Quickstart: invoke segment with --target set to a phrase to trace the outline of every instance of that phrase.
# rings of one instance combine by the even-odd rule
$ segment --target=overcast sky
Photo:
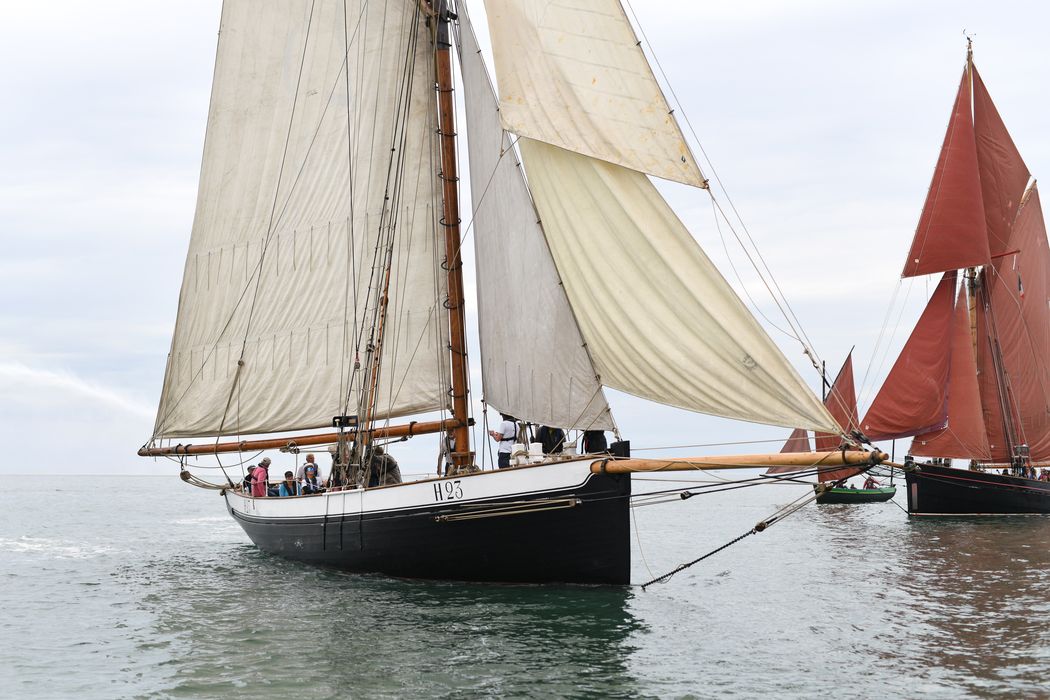
[[[138,459],[133,453],[150,435],[170,339],[195,202],[220,10],[219,0],[170,3],[110,0],[102,2],[0,3],[0,437],[0,472],[109,473],[172,471],[170,466]],[[1033,174],[1050,172],[1050,135],[1046,133],[1050,55],[1044,49],[1049,10],[1034,2],[882,2],[634,0],[634,9],[687,116],[813,342],[833,373],[853,344],[862,413],[930,292],[926,278],[902,285],[892,318],[901,322],[888,360],[872,356],[930,179],[965,57],[964,29],[975,36],[975,57],[986,83]],[[636,448],[782,437],[789,431],[723,421],[661,407],[611,392],[611,403],[623,431]],[[704,192],[662,185],[670,201],[723,273],[735,284]],[[772,318],[773,310],[738,252],[730,251],[749,290]],[[771,335],[816,388],[816,375],[806,369],[798,345],[772,330]],[[403,449],[402,460],[419,460],[423,472],[434,465],[429,444]],[[734,448],[688,449],[697,454]]]

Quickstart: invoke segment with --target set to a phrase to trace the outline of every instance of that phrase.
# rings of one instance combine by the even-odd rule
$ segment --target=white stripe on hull
[[[236,491],[227,491],[227,501],[234,512],[251,518],[284,519],[291,520],[377,513],[449,504],[474,503],[554,492],[583,486],[591,475],[590,466],[596,459],[590,457],[582,460],[566,461],[511,469],[481,472],[453,477],[431,479],[378,488],[328,492],[318,495],[278,498],[272,497],[258,498]]]

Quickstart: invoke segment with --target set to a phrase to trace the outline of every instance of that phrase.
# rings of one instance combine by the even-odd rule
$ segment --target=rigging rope
[[[752,528],[741,535],[695,559],[680,565],[662,576],[656,577],[641,585],[643,591],[653,584],[664,583],[681,571],[685,570],[741,541],[749,536],[765,531],[769,527],[796,512],[803,507],[816,500],[816,493],[803,496],[777,511],[768,518],[759,522]]]

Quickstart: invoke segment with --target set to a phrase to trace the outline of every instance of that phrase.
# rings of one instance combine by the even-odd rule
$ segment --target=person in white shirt
[[[498,442],[498,466],[500,469],[507,468],[511,466],[510,462],[512,449],[517,436],[517,426],[514,417],[507,414],[501,414],[502,422],[499,430],[495,430],[489,431],[490,436]]]

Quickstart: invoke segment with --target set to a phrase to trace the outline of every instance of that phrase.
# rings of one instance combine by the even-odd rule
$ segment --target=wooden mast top
[[[468,374],[465,331],[465,305],[462,269],[455,121],[451,51],[450,22],[456,17],[449,9],[449,0],[428,0],[435,10],[436,32],[435,60],[438,112],[438,127],[441,149],[441,171],[438,175],[442,182],[443,212],[441,223],[444,233],[445,255],[444,265],[448,273],[448,297],[446,305],[449,313],[452,415],[457,427],[448,432],[452,439],[451,462],[453,472],[473,466],[474,458],[470,444],[468,396]]]

